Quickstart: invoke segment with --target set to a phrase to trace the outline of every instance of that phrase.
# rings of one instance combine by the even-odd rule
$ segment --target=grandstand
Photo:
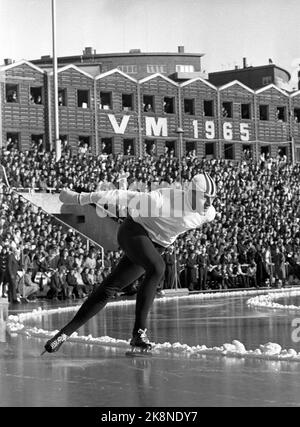
[[[141,66],[141,73],[129,73],[128,62],[122,67],[117,65],[118,55],[104,58],[110,66],[102,67],[90,62],[89,50],[82,61],[76,57],[64,58],[59,62],[58,79],[58,97],[60,150],[52,144],[55,139],[52,72],[47,58],[36,61],[7,62],[1,69],[1,137],[2,148],[0,176],[3,187],[25,199],[27,204],[43,212],[47,221],[62,222],[64,229],[71,229],[98,248],[101,268],[115,263],[121,254],[116,241],[118,219],[100,218],[93,206],[68,208],[59,202],[58,193],[65,186],[80,191],[93,191],[97,189],[118,188],[121,176],[126,176],[125,184],[138,191],[148,191],[156,185],[183,186],[197,173],[205,169],[214,176],[220,188],[216,205],[218,216],[214,224],[203,227],[203,237],[197,230],[179,239],[175,251],[166,254],[167,272],[162,288],[180,287],[197,290],[274,285],[296,282],[288,257],[299,264],[299,247],[292,242],[293,236],[300,237],[298,217],[300,142],[300,91],[290,92],[277,85],[278,77],[289,80],[289,74],[273,64],[263,67],[252,67],[216,74],[216,86],[212,84],[214,72],[208,81],[195,64],[202,57],[182,52],[156,56],[156,72],[164,61],[173,60],[168,69],[152,74],[154,68],[144,67],[149,56],[133,51],[127,58],[134,58]],[[178,68],[175,61],[193,61],[193,67]],[[271,80],[264,80],[263,73],[271,70],[274,75]],[[229,79],[243,74],[243,81]],[[256,72],[256,88],[250,84]],[[64,243],[56,242],[62,253]],[[190,258],[195,250],[197,255],[196,261]],[[23,229],[21,238],[26,239],[26,233]],[[3,232],[0,243],[7,238]],[[104,256],[104,250],[109,251],[109,256]]]

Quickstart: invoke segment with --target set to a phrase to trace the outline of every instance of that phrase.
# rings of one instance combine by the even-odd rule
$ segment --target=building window
[[[232,102],[223,102],[222,105],[222,116],[225,118],[232,118]]]
[[[166,141],[165,144],[165,154],[169,156],[174,156],[175,154],[175,141]]]
[[[193,154],[195,153],[196,155],[196,142],[194,141],[186,141],[186,155]]]
[[[155,156],[156,154],[156,141],[154,140],[149,140],[147,138],[144,142],[144,150],[145,154],[152,155],[150,156]]]
[[[195,100],[193,99],[189,99],[185,98],[184,101],[184,113],[190,115],[194,115],[195,113]]]
[[[147,73],[154,74],[152,73],[157,73],[166,74],[167,72],[167,66],[165,65],[153,65],[147,64]]]
[[[61,142],[61,149],[64,150],[68,147],[68,135],[59,135],[59,138]]]
[[[296,123],[300,123],[300,108],[294,108],[294,120]]]
[[[224,144],[224,158],[230,160],[234,160],[234,145],[232,144]]]
[[[32,134],[31,136],[31,140],[32,148],[36,148],[40,151],[44,150],[45,146],[44,141],[44,135],[42,134]]]
[[[86,136],[86,135],[84,136],[79,136],[78,141],[78,154],[85,154],[89,152],[90,150],[90,136]]]
[[[67,90],[65,89],[58,89],[58,105],[61,106],[67,106]]]
[[[127,74],[136,74],[137,72],[137,65],[119,65],[117,68],[121,71]]]
[[[155,111],[154,104],[154,96],[152,95],[144,95],[143,98],[143,111],[146,112],[153,112]]]
[[[300,163],[300,148],[296,147],[296,157],[295,155],[296,159],[296,162],[299,163]]]
[[[174,114],[174,97],[164,97],[163,106],[164,113],[170,114]]]
[[[19,102],[18,97],[18,85],[14,84],[6,84],[6,102],[13,103],[17,103]]]
[[[194,72],[194,66],[192,65],[187,65],[177,64],[176,67],[176,72],[184,72],[182,73],[186,72],[188,73],[190,72]]]
[[[102,154],[104,154],[108,155],[112,154],[113,149],[112,151],[113,142],[112,138],[101,138],[101,150]]]
[[[6,137],[6,146],[7,150],[15,149],[19,149],[19,141],[20,141],[19,137],[19,133],[13,132],[7,132]]]
[[[81,108],[89,108],[89,90],[84,90],[78,89],[77,92],[78,107]]]
[[[133,94],[122,94],[122,109],[125,111],[130,111],[134,109],[133,106]]]
[[[213,100],[204,100],[203,104],[204,108],[204,116],[214,117],[214,104]]]
[[[269,106],[267,105],[259,105],[259,119],[263,121],[265,121],[269,120]]]
[[[278,108],[277,106],[276,114],[276,118],[278,121],[285,122],[286,120],[286,108],[284,107],[279,106]]]
[[[42,100],[42,87],[31,87],[30,90],[30,103],[32,104],[36,104],[38,105],[43,103]]]
[[[100,95],[100,109],[112,110],[112,93],[110,92],[102,92],[101,90]]]
[[[262,85],[264,86],[268,85],[272,83],[272,76],[266,76],[262,78]]]
[[[247,103],[245,104],[241,104],[241,118],[244,119],[251,119],[251,104]]]
[[[247,161],[252,159],[252,146],[248,144],[243,144],[242,149],[243,150],[242,155],[242,160],[246,160]]]
[[[265,146],[261,146],[261,155],[262,153],[265,157],[266,159],[270,154],[270,146],[268,145],[263,145]]]
[[[134,139],[124,139],[123,142],[123,151],[124,155],[132,156],[136,153],[133,152],[135,151],[134,148],[135,142],[134,144]]]
[[[209,143],[205,143],[205,156],[214,156],[215,152],[215,144],[211,142]]]

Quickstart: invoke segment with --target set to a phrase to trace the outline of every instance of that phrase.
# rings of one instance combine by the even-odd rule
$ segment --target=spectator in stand
[[[69,254],[67,258],[67,262],[66,266],[68,271],[74,270],[73,269],[75,266],[75,252],[73,249],[69,251]]]
[[[186,265],[187,271],[187,281],[189,290],[193,290],[197,289],[198,279],[198,257],[196,253],[195,252],[195,247],[191,245],[189,256],[188,256]]]
[[[8,296],[6,292],[6,286],[8,282],[7,272],[8,262],[8,256],[9,258],[8,250],[6,245],[4,245],[1,250],[0,253],[0,287],[2,284],[2,297],[5,298]]]
[[[86,288],[85,284],[83,280],[82,273],[82,269],[81,267],[77,267],[74,271],[75,273],[74,275],[76,279],[76,287],[74,291],[77,298],[82,298],[86,296],[88,292]]]
[[[64,300],[69,298],[70,293],[68,288],[68,284],[66,278],[66,269],[64,265],[61,265],[52,275],[50,281],[50,288],[47,294],[47,298],[55,300],[60,299]]]
[[[21,267],[19,263],[20,257],[20,253],[18,249],[14,247],[13,247],[10,252],[8,258],[7,272],[8,288],[8,301],[11,303],[19,303],[21,302],[20,298],[17,293],[17,284],[18,278],[17,274],[21,269]]]
[[[66,271],[68,268],[68,253],[68,249],[64,248],[58,260],[57,267],[58,265],[58,268],[62,266],[66,267]]]
[[[77,297],[78,299],[77,284],[76,271],[72,268],[68,273],[66,278],[67,282],[69,288],[71,288],[69,295],[74,298]]]
[[[286,277],[285,257],[283,251],[281,251],[279,247],[276,247],[274,257],[274,272],[275,282],[276,286],[282,286],[282,285],[286,278]]]
[[[248,266],[246,275],[247,279],[247,287],[253,287],[258,288],[257,281],[257,267],[255,261],[253,260],[249,266]]]
[[[96,254],[94,249],[91,249],[83,264],[84,267],[88,267],[90,269],[95,269],[96,267]]]
[[[199,250],[198,261],[199,275],[198,286],[200,290],[205,290],[207,285],[208,262],[208,256],[206,252],[206,247],[204,246]]]
[[[96,279],[95,276],[94,269],[90,269],[89,267],[85,267],[82,272],[82,278],[85,288],[87,294],[89,295],[92,291],[94,287]]]
[[[174,251],[174,247],[170,246],[166,251],[164,255],[164,258],[166,266],[165,275],[164,280],[163,287],[167,289],[171,289],[175,287],[175,282],[176,278],[175,273],[175,264]]]

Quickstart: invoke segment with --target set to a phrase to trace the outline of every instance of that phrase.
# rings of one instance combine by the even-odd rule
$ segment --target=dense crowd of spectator
[[[183,187],[199,172],[208,171],[214,178],[218,187],[218,194],[214,203],[217,213],[215,221],[206,225],[200,230],[194,230],[179,238],[176,244],[164,254],[166,265],[166,277],[160,288],[172,288],[178,284],[191,290],[281,285],[293,280],[293,265],[300,265],[300,165],[289,164],[285,156],[279,156],[275,159],[262,157],[257,163],[248,157],[240,162],[228,161],[221,159],[200,159],[191,155],[178,160],[173,154],[157,157],[149,155],[142,158],[123,156],[93,156],[88,152],[79,151],[75,156],[66,146],[58,162],[54,152],[45,152],[42,146],[37,146],[30,151],[20,152],[14,148],[2,152],[1,162],[6,168],[10,185],[15,188],[40,189],[44,191],[60,191],[64,186],[78,191],[93,191],[100,189],[117,188],[125,177],[126,185],[136,191],[148,191],[159,185]],[[62,226],[49,224],[49,217],[41,211],[34,212],[31,206],[22,207],[23,200],[12,194],[6,196],[7,209],[2,210],[2,223],[7,223],[6,228],[0,225],[0,243],[14,238],[18,229],[23,242],[30,243],[31,262],[46,251],[46,258],[54,251],[57,258],[61,259],[63,251],[68,250],[67,256],[83,256],[80,265],[74,264],[67,275],[79,273],[85,286],[74,292],[76,296],[82,296],[90,290],[85,278],[89,271],[78,271],[84,267],[87,254],[80,239],[62,230]],[[106,253],[101,269],[99,262],[94,273],[97,279],[90,280],[95,285],[99,284],[121,256],[121,251]],[[134,292],[139,283],[135,283],[128,292]],[[62,292],[63,297],[67,297],[69,292]],[[50,295],[58,296],[53,290]]]
[[[17,302],[35,299],[37,295],[53,298],[62,297],[60,298],[82,297],[90,292],[103,278],[104,271],[101,251],[91,245],[80,235],[73,230],[66,227],[39,208],[35,207],[21,196],[9,189],[3,187],[0,196],[1,213],[0,220],[0,285],[2,282],[2,297],[8,297],[10,302]],[[70,276],[72,271],[76,272],[75,278]]]

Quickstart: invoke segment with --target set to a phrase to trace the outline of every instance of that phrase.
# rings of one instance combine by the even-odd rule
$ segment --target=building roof
[[[108,53],[92,53],[88,54],[84,53],[80,55],[62,56],[58,57],[58,62],[68,62],[97,63],[101,62],[101,59],[110,58],[116,58],[151,57],[159,56],[160,57],[193,57],[200,58],[204,56],[204,53],[197,53],[175,52],[142,52],[138,50],[135,50],[130,52]],[[32,63],[42,64],[46,64],[52,62],[52,58],[49,54],[48,56],[43,56],[38,59],[31,60]]]
[[[239,68],[228,70],[212,72],[209,73],[209,76],[214,75],[221,75],[228,74],[245,72],[254,71],[266,68],[276,68],[282,71],[288,75],[289,81],[291,77],[291,74],[286,70],[280,67],[275,64],[265,64],[267,65],[257,66],[248,66],[243,68]]]

